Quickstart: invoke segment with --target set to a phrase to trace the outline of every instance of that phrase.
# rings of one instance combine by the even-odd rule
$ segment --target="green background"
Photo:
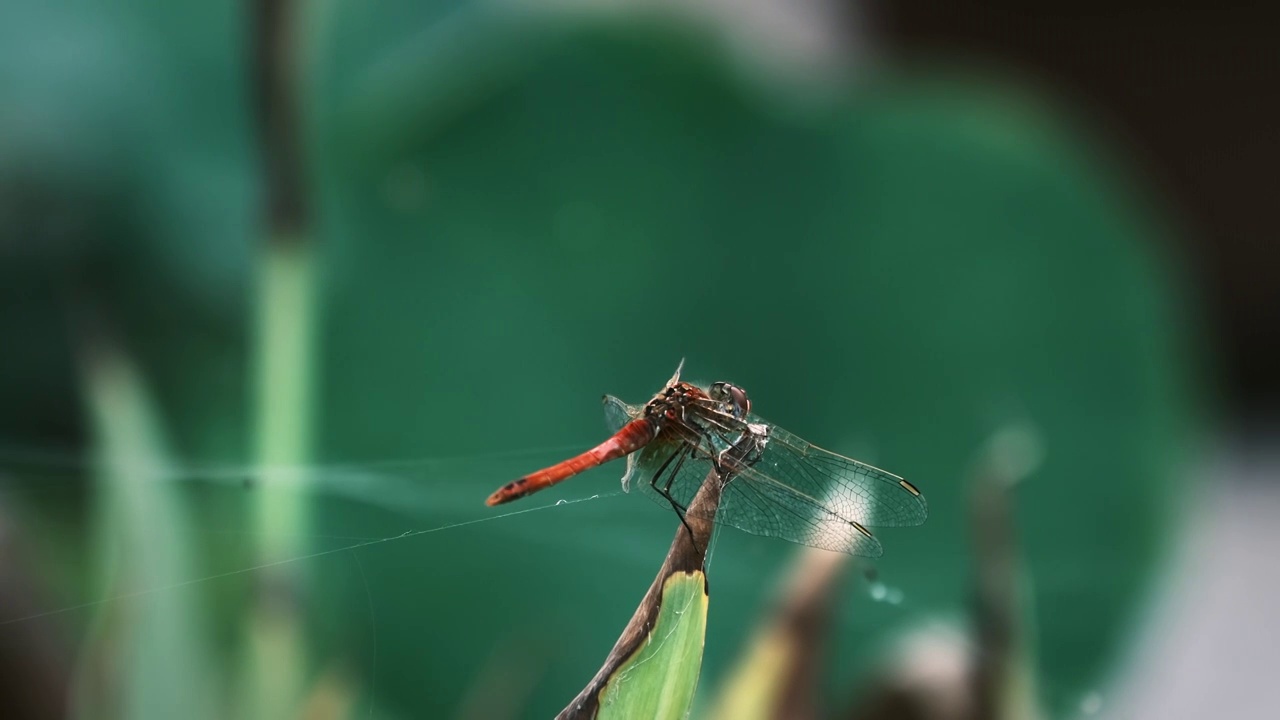
[[[305,129],[316,212],[314,234],[299,245],[315,268],[313,462],[353,464],[434,457],[439,462],[304,474],[317,491],[300,553],[499,515],[481,504],[492,488],[602,438],[601,393],[643,402],[684,357],[689,378],[734,381],[750,391],[757,412],[815,443],[891,468],[924,489],[932,514],[924,528],[884,532],[880,579],[904,592],[901,606],[873,602],[854,577],[841,605],[823,692],[839,708],[894,635],[933,620],[963,618],[970,592],[965,473],[984,440],[1005,421],[1030,420],[1044,436],[1045,464],[1017,493],[1041,688],[1047,706],[1063,714],[1101,684],[1138,618],[1170,528],[1191,427],[1187,319],[1155,224],[1096,145],[1035,94],[973,75],[888,71],[802,103],[746,77],[697,32],[671,23],[549,22],[468,5],[320,3],[304,22]],[[260,267],[259,178],[247,89],[245,17],[216,3],[104,10],[68,2],[59,8],[19,4],[0,11],[0,168],[3,178],[0,434],[7,448],[75,448],[91,442],[74,352],[86,312],[110,327],[145,379],[173,455],[187,463],[251,463],[254,443],[254,328]],[[676,520],[639,498],[613,496],[379,544],[293,563],[304,578],[306,672],[341,665],[364,707],[389,717],[453,717],[483,696],[514,697],[519,716],[551,716],[589,680],[659,567]],[[54,608],[94,599],[90,519],[101,496],[87,479],[9,462],[5,496],[32,535]],[[726,530],[713,553],[704,694],[736,656],[794,546]],[[149,543],[189,534],[197,547],[180,581],[253,565],[252,483],[198,482],[176,474],[159,484],[188,516],[142,525]],[[226,697],[249,605],[250,572],[171,591],[201,608],[191,635],[223,670],[213,692]],[[510,509],[616,491],[622,467],[605,467]],[[75,638],[100,621],[110,603],[56,616]],[[173,662],[164,677],[141,678],[141,688],[208,683]]]

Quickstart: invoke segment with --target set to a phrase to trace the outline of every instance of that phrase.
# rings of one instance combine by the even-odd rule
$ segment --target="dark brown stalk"
[[[973,616],[978,651],[973,676],[973,718],[1000,720],[1010,715],[1008,688],[1017,658],[1022,611],[1018,590],[1020,573],[1011,481],[996,462],[990,461],[979,471],[971,497],[971,521],[976,562]]]
[[[255,118],[265,177],[266,221],[270,242],[293,242],[304,238],[308,225],[302,128],[297,77],[298,54],[294,4],[288,0],[262,0],[251,4],[253,61],[251,65]]]

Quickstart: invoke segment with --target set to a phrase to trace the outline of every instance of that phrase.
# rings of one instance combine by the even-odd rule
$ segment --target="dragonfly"
[[[729,382],[716,382],[705,388],[679,379],[683,361],[667,384],[646,404],[636,407],[607,394],[602,400],[612,435],[597,447],[501,486],[486,501],[490,507],[522,498],[613,460],[626,457],[627,467],[622,481],[624,491],[636,486],[660,503],[672,506],[683,520],[695,494],[710,476],[722,483],[720,506],[708,512],[709,519],[747,532],[852,555],[877,557],[884,553],[881,544],[869,528],[917,526],[927,519],[927,502],[918,488],[898,475],[818,447],[752,413],[747,391]]]

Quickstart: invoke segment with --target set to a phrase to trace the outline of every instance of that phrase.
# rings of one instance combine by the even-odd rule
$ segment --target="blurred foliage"
[[[743,79],[697,32],[667,24],[555,23],[459,3],[320,3],[310,13],[304,66],[318,209],[315,259],[319,282],[314,435],[319,460],[352,463],[442,457],[437,463],[330,477],[314,511],[311,551],[489,516],[481,501],[496,485],[601,437],[600,393],[643,401],[685,356],[693,379],[730,379],[750,390],[758,412],[816,443],[883,465],[912,479],[929,497],[932,518],[922,529],[886,533],[881,574],[905,594],[901,607],[857,599],[840,608],[825,692],[842,700],[892,636],[930,617],[958,615],[969,597],[962,472],[986,434],[1011,416],[1031,418],[1046,438],[1046,464],[1019,496],[1044,691],[1051,709],[1063,714],[1098,683],[1129,631],[1169,529],[1190,418],[1185,329],[1169,269],[1121,179],[1035,98],[998,85],[884,75],[799,107]],[[245,462],[254,440],[251,342],[259,218],[241,14],[236,5],[17,3],[0,10],[0,330],[0,436],[7,447],[83,447],[88,433],[73,354],[86,315],[109,324],[148,385],[173,455],[192,462]],[[331,668],[386,713],[418,718],[464,714],[479,695],[511,695],[531,718],[553,715],[592,675],[660,563],[674,519],[645,501],[613,497],[307,559],[306,636],[313,674]],[[792,550],[784,543],[725,532],[714,553],[704,679],[713,682],[741,647],[771,578]],[[92,572],[90,538],[73,530],[101,497],[90,485],[8,469],[33,533],[50,521],[48,582],[60,607],[96,597],[69,578]],[[193,508],[194,578],[254,563],[246,501],[253,484],[181,483]],[[247,609],[247,574],[196,585],[220,659],[230,663]],[[525,503],[615,491],[620,469],[610,466]],[[115,603],[59,616],[81,632]],[[158,539],[173,530],[156,517],[143,524]],[[154,683],[180,683],[187,666]]]
[[[102,575],[96,595],[109,597],[147,589],[181,584],[193,565],[186,528],[191,522],[175,486],[148,481],[165,461],[165,448],[150,399],[136,372],[105,339],[98,339],[80,351],[84,387],[102,460],[92,557]],[[75,718],[214,718],[222,714],[216,689],[219,679],[208,653],[209,640],[201,594],[178,588],[150,599],[145,604],[122,602],[101,607],[87,633],[77,685],[71,694]],[[155,530],[168,531],[157,538]]]

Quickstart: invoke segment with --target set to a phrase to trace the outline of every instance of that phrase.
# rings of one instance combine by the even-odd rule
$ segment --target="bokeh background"
[[[498,511],[481,504],[492,488],[600,440],[602,392],[643,402],[685,357],[688,378],[733,381],[750,390],[757,412],[818,444],[901,472],[926,491],[932,515],[923,528],[885,532],[874,583],[857,571],[843,574],[815,681],[823,717],[848,717],[913,637],[911,662],[982,651],[973,637],[975,466],[993,436],[1012,426],[1034,438],[1039,460],[1013,492],[1019,662],[1040,717],[1201,717],[1211,711],[1263,716],[1266,669],[1276,667],[1275,481],[1277,259],[1270,199],[1277,139],[1262,110],[1267,41],[1246,8],[1229,15],[1146,3],[1092,4],[777,2],[508,2],[18,3],[0,8],[0,707],[18,718],[508,718],[553,716],[593,675],[658,568],[677,523],[668,511],[620,493],[613,466]],[[711,608],[700,697],[714,698],[795,559],[796,546],[726,530],[713,551]]]

